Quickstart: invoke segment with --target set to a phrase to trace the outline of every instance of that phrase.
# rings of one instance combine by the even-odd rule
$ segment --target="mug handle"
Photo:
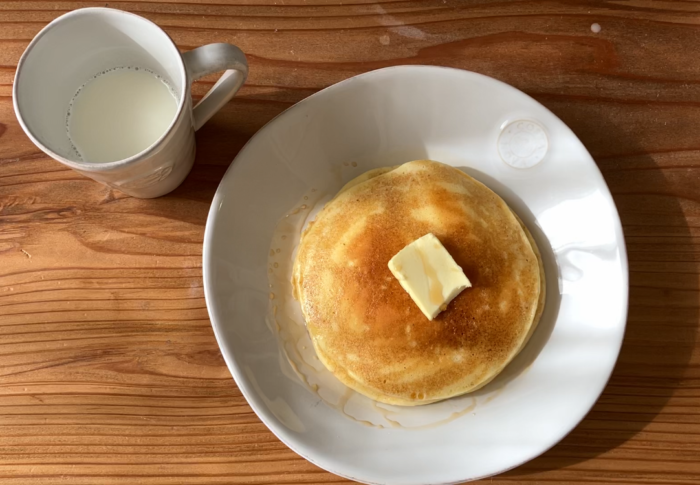
[[[245,55],[238,47],[227,43],[216,43],[199,47],[195,49],[182,54],[183,60],[188,73],[190,83],[207,75],[225,70],[226,71],[193,109],[193,123],[195,131],[199,129],[220,109],[229,101],[245,82],[248,72],[248,65]]]

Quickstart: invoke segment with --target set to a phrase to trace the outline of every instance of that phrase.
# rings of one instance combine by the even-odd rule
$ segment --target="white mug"
[[[206,45],[182,54],[167,34],[151,21],[128,12],[105,8],[86,8],[73,11],[58,18],[46,26],[31,42],[19,61],[13,88],[14,109],[20,124],[31,140],[49,156],[89,177],[135,197],[146,198],[158,197],[175,189],[189,173],[195,157],[195,131],[232,98],[246,80],[248,69],[246,59],[242,51],[235,46],[223,43]],[[70,102],[79,87],[98,73],[113,68],[127,66],[144,67],[165,78],[176,92],[178,105],[177,112],[168,129],[155,143],[141,152],[126,159],[107,163],[91,163],[83,161],[72,148],[66,129],[66,116]],[[200,102],[193,109],[190,91],[192,82],[206,75],[227,70]]]

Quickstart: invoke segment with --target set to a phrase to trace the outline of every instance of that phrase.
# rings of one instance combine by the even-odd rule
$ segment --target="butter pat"
[[[437,238],[431,232],[405,247],[390,260],[388,264],[389,269],[419,308],[429,320],[433,320],[461,291],[472,286],[461,267],[457,265],[452,257]]]

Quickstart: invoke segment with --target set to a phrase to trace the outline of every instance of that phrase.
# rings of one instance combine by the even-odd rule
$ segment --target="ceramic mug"
[[[144,198],[158,197],[175,189],[189,173],[195,157],[195,132],[237,92],[247,78],[248,66],[243,52],[235,46],[223,43],[206,45],[182,54],[167,34],[151,21],[128,12],[105,8],[86,8],[73,11],[58,18],[45,27],[30,43],[19,62],[13,88],[14,109],[20,124],[31,140],[48,155],[88,177],[133,196]],[[176,94],[178,106],[176,114],[167,131],[150,147],[126,159],[105,163],[90,163],[82,160],[73,148],[67,133],[66,118],[69,104],[79,87],[98,73],[111,68],[129,66],[147,68],[166,79]],[[200,102],[193,109],[190,91],[192,82],[206,75],[225,70],[224,74]]]

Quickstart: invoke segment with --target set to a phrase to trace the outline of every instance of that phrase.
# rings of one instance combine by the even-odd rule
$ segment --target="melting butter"
[[[388,263],[389,269],[419,308],[429,320],[433,320],[462,291],[466,288],[471,287],[471,283],[438,238],[431,233],[412,242],[396,254]]]

